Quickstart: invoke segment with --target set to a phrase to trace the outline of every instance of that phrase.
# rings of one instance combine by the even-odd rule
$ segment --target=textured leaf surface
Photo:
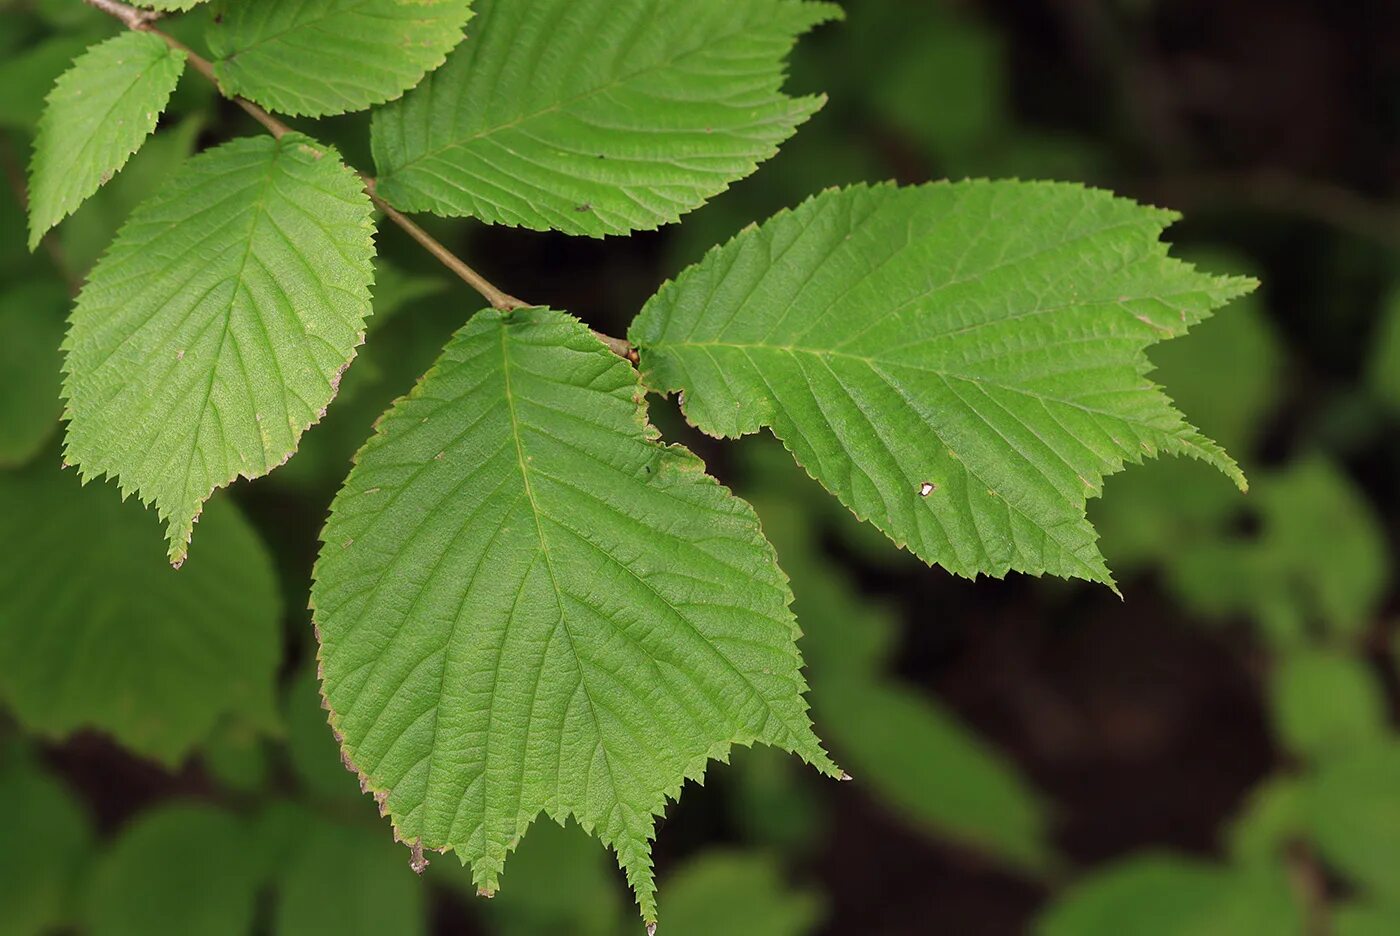
[[[389,409],[332,507],[311,595],[321,642],[323,687],[346,752],[407,842],[456,850],[486,894],[495,890],[506,855],[541,811],[560,821],[571,815],[615,850],[648,920],[655,916],[649,846],[657,812],[733,744],[767,743],[797,753],[829,774],[836,772],[810,729],[786,582],[750,508],[707,476],[699,460],[682,448],[660,445],[648,425],[637,375],[568,315],[535,308],[509,316],[483,311],[458,333],[416,390]]]
[[[418,88],[374,116],[373,141],[381,194],[398,207],[536,229],[597,236],[654,228],[673,221],[754,170],[820,106],[820,98],[789,98],[781,92],[784,59],[798,35],[839,13],[833,5],[792,0],[481,0],[474,36]]]
[[[59,349],[63,336],[63,318],[69,300],[59,284],[36,278],[0,293],[0,409],[0,468],[22,464],[36,455],[59,424],[61,355]]]
[[[861,187],[825,193],[718,248],[655,296],[629,331],[651,388],[682,391],[687,418],[711,435],[735,437],[769,426],[805,468],[856,513],[926,560],[962,575],[1003,575],[1009,570],[1111,581],[1084,510],[1106,476],[1159,451],[1191,455],[1216,465],[1243,486],[1243,476],[1220,448],[1189,426],[1149,378],[1145,347],[1176,336],[1252,285],[1247,280],[1211,277],[1168,257],[1158,235],[1174,216],[1093,190],[1063,184],[966,182],[906,188]]]
[[[29,248],[35,249],[43,235],[116,173],[152,132],[183,70],[186,55],[147,32],[126,31],[96,46],[78,58],[56,82],[38,126],[29,180],[30,205]]]
[[[213,490],[237,478],[263,475],[292,455],[304,430],[320,418],[362,338],[373,272],[371,206],[359,180],[334,153],[295,133],[280,139],[239,139],[193,158],[167,188],[136,211],[92,274],[78,301],[66,343],[67,457],[88,478],[109,474],[156,509],[166,525],[172,563],[182,562],[202,503]]]
[[[45,736],[62,736],[86,727],[105,731],[136,752],[173,763],[211,731],[219,717],[231,713],[265,723],[280,653],[279,598],[271,563],[256,536],[231,504],[212,504],[203,529],[208,549],[189,569],[177,573],[160,560],[158,533],[135,503],[123,503],[109,485],[80,486],[72,472],[59,472],[50,460],[42,460],[20,471],[0,473],[0,534],[8,549],[0,580],[0,697],[26,727]]]
[[[275,111],[293,115],[322,116],[360,110],[395,98],[418,83],[425,73],[441,65],[449,51],[463,39],[463,28],[471,15],[472,0],[233,0],[221,4],[208,37],[217,77],[225,92],[249,98]]]

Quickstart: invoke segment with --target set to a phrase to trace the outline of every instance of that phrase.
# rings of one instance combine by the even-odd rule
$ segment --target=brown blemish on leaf
[[[421,840],[414,842],[411,846],[410,868],[414,871],[415,874],[422,875],[431,862],[424,856],[424,851]]]

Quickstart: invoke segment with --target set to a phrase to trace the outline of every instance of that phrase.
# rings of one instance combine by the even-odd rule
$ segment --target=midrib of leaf
[[[1137,227],[1133,222],[1128,221],[1103,226],[1084,232],[1069,240],[1005,258],[994,265],[964,276],[958,276],[957,271],[976,244],[976,240],[968,242],[954,264],[955,277],[912,296],[886,312],[886,318],[901,315],[916,303],[933,298],[945,290],[984,278],[1013,265],[1034,260],[1116,230]],[[801,337],[818,330],[825,320],[850,294],[880,273],[886,265],[895,261],[907,250],[944,235],[941,228],[931,230],[915,240],[907,240],[856,279],[838,296],[832,300]],[[1000,319],[986,320],[927,336],[918,343],[950,337],[991,325],[1018,320],[1073,307],[1068,305],[1041,308]],[[800,288],[793,291],[786,308],[768,332],[768,336],[776,333],[787,320],[802,292]],[[885,321],[883,317],[874,317],[864,328],[843,339],[838,348],[857,340]],[[967,207],[964,199],[944,220],[945,225],[955,221]],[[818,353],[828,349],[810,349],[799,346],[783,346],[759,343],[755,347],[783,348]],[[783,256],[802,242],[800,237],[794,239],[772,262],[774,267],[779,265]],[[735,313],[721,331],[728,328],[752,298],[751,292],[737,307]],[[702,345],[687,339],[676,342],[663,340],[657,343]],[[829,245],[828,256],[841,248],[839,241]],[[698,316],[691,329],[691,336],[703,321]],[[999,220],[994,213],[989,219],[989,226]]]
[[[540,546],[540,550],[550,581],[560,616],[554,627],[561,628],[569,644],[570,655],[576,660],[579,676],[579,683],[583,690],[598,739],[598,749],[602,754],[609,782],[619,803],[622,798],[616,796],[617,786],[603,730],[598,718],[592,692],[589,687],[582,659],[578,654],[567,620],[562,591],[558,584],[530,474],[512,388],[508,330],[503,324],[499,329],[501,344],[504,397],[510,419],[512,436],[525,494],[529,503]],[[528,566],[516,595],[517,603],[525,587],[529,571]],[[495,690],[491,694],[492,708],[488,710],[488,740],[494,706]],[[483,811],[485,798],[486,772],[483,767]],[[542,665],[536,672],[536,693],[539,679],[543,671]],[[563,744],[558,747],[562,758]],[[520,793],[517,793],[517,811]],[[503,633],[502,647],[506,638]],[[454,621],[454,628],[460,615]],[[528,744],[528,725],[526,735]]]
[[[383,174],[381,178],[388,178],[424,160],[436,158],[447,152],[464,148],[478,141],[564,109],[568,106],[591,97],[604,94],[635,79],[663,69],[672,67],[695,55],[708,50],[712,45],[719,45],[744,35],[746,30],[741,29],[703,39],[699,45],[679,53],[673,57],[623,75],[605,84],[596,86],[531,113],[521,115],[507,122],[480,130],[468,136],[425,151],[395,167],[392,173]],[[638,24],[645,24],[651,20],[640,20]],[[655,19],[655,10],[650,19]]]
[[[582,659],[577,653],[564,606],[564,593],[558,583],[542,519],[545,515],[536,498],[511,381],[511,362],[507,327],[500,330],[504,397],[511,423],[512,436],[525,494],[528,501],[540,546],[540,553],[544,561],[559,612],[558,626],[562,628],[569,644],[571,654],[578,663],[580,683],[587,699],[610,781],[617,790],[602,727],[598,720],[592,693],[588,686]],[[561,521],[550,517],[553,522],[570,531],[576,539],[630,577],[649,592],[670,611],[672,618],[694,632],[694,624],[663,595],[631,568],[600,548],[584,535]],[[762,694],[740,667],[715,646],[714,654],[748,685],[755,699],[763,703],[769,714],[779,720],[792,737],[800,737],[782,717],[767,704]],[[561,479],[555,479],[556,483],[565,484]],[[454,630],[459,619],[454,617]]]
[[[199,449],[199,439],[203,433],[214,383],[216,379],[233,316],[236,303],[243,288],[243,279],[252,250],[255,237],[265,213],[266,197],[276,173],[278,160],[275,154],[273,159],[269,160],[267,170],[259,189],[256,202],[251,212],[252,216],[244,252],[237,272],[233,278],[234,285],[223,318],[223,325],[218,345],[215,351],[204,398],[200,407],[200,415],[187,460],[182,487],[186,494],[190,494],[189,479],[195,454]],[[265,462],[267,458],[266,439],[260,431],[258,435]],[[248,379],[240,353],[239,364],[246,383]],[[275,361],[275,352],[268,341],[269,359]],[[253,316],[262,325],[260,317],[255,310]],[[264,341],[268,342],[266,330],[263,326]],[[279,373],[279,383],[286,385]],[[226,436],[223,444],[230,445]]]

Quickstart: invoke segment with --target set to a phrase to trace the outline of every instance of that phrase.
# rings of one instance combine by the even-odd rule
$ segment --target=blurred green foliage
[[[836,797],[860,798],[929,842],[950,842],[1039,887],[1037,931],[1052,936],[1269,936],[1310,931],[1320,913],[1335,936],[1400,933],[1400,740],[1395,733],[1395,523],[1400,494],[1400,266],[1390,254],[1391,281],[1371,310],[1368,331],[1327,339],[1355,348],[1353,370],[1323,382],[1309,335],[1332,327],[1325,303],[1285,329],[1264,269],[1265,290],[1152,353],[1156,380],[1244,465],[1253,487],[1245,498],[1203,465],[1179,460],[1145,465],[1113,479],[1091,514],[1129,602],[1161,599],[1174,617],[1203,626],[1250,664],[1278,754],[1275,769],[1241,800],[1212,858],[1143,850],[1084,869],[1063,855],[1056,801],[1020,770],[1017,753],[973,730],[943,698],[897,671],[906,633],[942,627],[942,607],[909,608],[876,584],[932,575],[823,495],[770,440],[746,440],[725,479],[754,502],[792,580],[817,725],[854,781],[828,792],[770,751],[743,751],[708,780],[724,809],[701,815],[706,843],[662,865],[662,933],[814,934],[840,911],[841,889],[818,884]],[[513,856],[496,899],[481,902],[453,856],[436,857],[420,880],[341,764],[317,693],[304,597],[310,549],[278,535],[295,525],[313,527],[376,417],[419,376],[474,304],[395,234],[383,234],[373,334],[326,416],[289,464],[236,505],[222,496],[200,526],[207,554],[219,552],[218,526],[234,527],[229,548],[271,554],[285,606],[280,625],[271,582],[237,582],[238,609],[193,602],[201,584],[183,579],[167,644],[104,643],[99,669],[130,674],[130,691],[159,697],[156,722],[38,702],[43,738],[0,726],[0,793],[8,819],[0,838],[0,934],[22,936],[71,928],[94,934],[423,933],[445,912],[504,936],[638,932],[610,857],[579,829],[540,820]],[[863,179],[1017,175],[1110,182],[1123,156],[1106,134],[1027,121],[1019,111],[1012,46],[969,4],[868,0],[797,48],[792,87],[829,93],[828,106],[761,172],[697,212],[663,241],[658,265],[669,274],[753,221],[825,187]],[[245,126],[196,76],[185,76],[153,141],[31,256],[24,249],[23,188],[0,186],[0,495],[10,525],[44,498],[86,503],[94,491],[57,490],[58,356],[64,306],[126,216],[198,145]],[[19,598],[41,578],[73,575],[82,550],[102,551],[82,567],[99,578],[90,601],[50,607],[62,627],[114,620],[152,640],[162,622],[138,613],[151,591],[172,587],[127,565],[136,561],[127,522],[140,507],[111,503],[71,531],[33,518],[7,540],[7,567],[28,570],[0,596],[0,642],[40,620]],[[8,177],[21,179],[44,95],[78,52],[116,31],[111,20],[74,0],[0,1],[0,156]],[[274,712],[268,684],[209,713],[144,674],[161,653],[196,653],[200,627],[245,620],[252,606],[261,622],[243,636],[266,645],[260,680],[277,683],[282,711]],[[124,802],[120,823],[98,822],[63,743],[79,727],[100,729],[198,779],[193,793]],[[48,678],[16,690],[37,666],[8,640],[0,680],[12,716],[23,715],[18,693],[53,689]],[[317,133],[365,166],[363,118],[318,121]],[[1250,270],[1253,261],[1207,243],[1192,258],[1211,270]],[[1326,295],[1344,288],[1326,277],[1363,260],[1316,258]],[[470,224],[433,225],[458,241],[477,237]],[[1049,586],[1035,592],[1047,616],[1063,595]],[[201,28],[175,25],[178,36],[199,48]],[[217,654],[209,679],[237,663]]]

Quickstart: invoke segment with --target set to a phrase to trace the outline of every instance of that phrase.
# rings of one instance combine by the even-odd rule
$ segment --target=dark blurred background
[[[1252,478],[1248,496],[1195,463],[1146,464],[1111,480],[1091,510],[1122,591],[1047,580],[966,581],[923,565],[850,519],[765,436],[722,445],[688,430],[668,400],[652,403],[663,433],[696,449],[721,479],[755,503],[793,581],[817,728],[855,782],[837,785],[767,751],[740,751],[667,812],[656,845],[664,933],[848,934],[1173,933],[1400,932],[1400,769],[1394,732],[1400,704],[1395,567],[1400,511],[1400,3],[1384,0],[848,0],[846,21],[822,27],[794,51],[789,89],[828,94],[828,105],[761,171],[670,230],[601,242],[429,220],[426,225],[514,295],[571,312],[617,336],[663,280],[745,226],[826,187],[863,180],[1009,177],[1077,180],[1184,213],[1168,234],[1179,254],[1213,270],[1255,274],[1263,287],[1183,340],[1153,350],[1161,381],[1191,419],[1227,446]],[[346,392],[284,470],[231,491],[274,554],[286,604],[285,731],[280,742],[232,724],[183,764],[157,766],[95,733],[32,742],[10,723],[11,754],[70,790],[101,842],[170,802],[211,804],[260,826],[268,817],[313,814],[388,837],[337,762],[306,672],[312,648],[305,594],[325,508],[377,413],[412,383],[478,303],[394,229],[379,238],[401,299],[347,377]],[[435,933],[640,933],[607,855],[579,832],[538,827],[507,866],[499,899],[478,902],[448,856],[396,899]],[[111,31],[74,2],[0,3],[0,79],[45,46]],[[82,277],[137,192],[80,212],[34,259],[6,259],[4,277]],[[159,136],[176,148],[219,141],[251,125],[187,78]],[[10,180],[22,185],[33,117],[16,98],[0,103],[0,153]],[[322,121],[314,131],[369,168],[364,116]],[[265,885],[253,926],[287,931],[287,910]],[[1349,813],[1337,821],[1310,778],[1337,775]],[[1178,906],[1208,892],[1213,921],[1185,920]],[[22,252],[21,224],[6,216],[4,255]],[[0,837],[6,853],[44,847]],[[386,932],[416,931],[401,913]],[[386,845],[390,869],[408,855]]]

